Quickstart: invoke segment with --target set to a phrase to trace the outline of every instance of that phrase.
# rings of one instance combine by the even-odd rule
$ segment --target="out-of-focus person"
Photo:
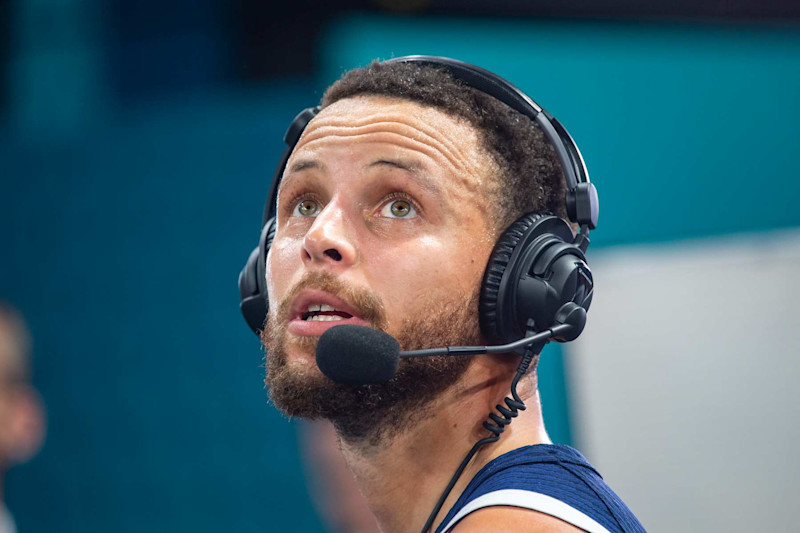
[[[31,337],[21,314],[8,304],[0,301],[0,533],[11,533],[16,532],[15,522],[5,505],[3,480],[8,469],[29,459],[38,451],[43,441],[45,424],[43,406],[38,394],[31,384]]]
[[[312,500],[329,533],[376,533],[380,532],[378,524],[359,488],[339,448],[335,430],[328,420],[310,420],[302,422],[299,426],[299,440],[305,464],[305,472]]]

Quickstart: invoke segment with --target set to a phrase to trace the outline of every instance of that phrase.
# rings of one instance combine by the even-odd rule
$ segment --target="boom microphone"
[[[330,328],[321,336],[316,349],[316,362],[322,373],[335,382],[347,385],[377,384],[388,381],[396,374],[401,357],[418,357],[438,355],[469,355],[507,353],[519,348],[538,343],[545,343],[552,339],[563,341],[572,340],[580,334],[585,324],[585,310],[576,304],[570,302],[559,314],[557,325],[549,329],[508,344],[489,346],[456,346],[408,351],[400,351],[399,344],[395,338],[385,332],[364,326],[352,325],[341,325]]]
[[[319,340],[316,350],[316,362],[322,373],[335,382],[348,385],[355,385],[381,383],[390,380],[397,372],[399,361],[400,346],[395,338],[381,331],[364,326],[348,325],[339,325],[326,330]]]

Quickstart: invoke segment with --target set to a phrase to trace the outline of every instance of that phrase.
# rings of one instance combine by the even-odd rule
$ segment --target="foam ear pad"
[[[267,229],[264,245],[265,249],[264,254],[265,259],[275,237],[277,224],[275,218],[270,218],[272,219],[268,220],[265,226]]]
[[[244,268],[239,275],[240,307],[246,321],[252,330],[258,335],[263,327],[268,309],[268,297],[266,285],[266,262],[267,254],[275,236],[276,227],[274,218],[268,220],[262,229],[258,247],[252,251]]]
[[[481,330],[488,338],[491,343],[503,343],[503,335],[498,325],[502,318],[498,314],[499,305],[504,305],[505,295],[500,295],[500,289],[506,269],[517,246],[535,223],[552,214],[545,212],[540,213],[529,213],[516,220],[501,236],[495,246],[488,263],[485,271],[481,289],[479,308]]]
[[[268,293],[266,285],[266,262],[268,253],[275,237],[276,229],[276,219],[273,217],[268,220],[262,231],[262,237],[259,244],[260,254],[260,260],[258,265],[259,269],[259,292],[267,303],[268,310]]]

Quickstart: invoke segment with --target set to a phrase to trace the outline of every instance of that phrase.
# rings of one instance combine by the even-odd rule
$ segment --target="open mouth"
[[[354,315],[326,304],[312,304],[308,306],[306,311],[301,314],[300,318],[304,321],[337,321],[350,319]]]
[[[288,322],[288,333],[300,337],[319,337],[330,328],[345,324],[369,326],[368,321],[358,314],[358,308],[339,297],[333,294],[317,289],[309,288],[301,291],[295,298],[292,304],[290,318]]]

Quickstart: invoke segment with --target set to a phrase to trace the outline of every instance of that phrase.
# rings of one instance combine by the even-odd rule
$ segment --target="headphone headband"
[[[569,219],[581,226],[582,241],[588,239],[588,229],[595,229],[599,213],[599,204],[596,190],[590,181],[584,160],[575,142],[563,126],[545,110],[522,91],[506,80],[487,70],[465,62],[437,56],[414,55],[385,60],[383,64],[410,63],[444,69],[455,79],[494,98],[534,121],[540,128],[554,150],[565,177],[567,191],[565,200]],[[317,106],[303,110],[294,120],[287,130],[284,140],[287,145],[271,183],[268,199],[263,215],[262,226],[276,214],[277,190],[290,155],[305,128],[321,109]]]

